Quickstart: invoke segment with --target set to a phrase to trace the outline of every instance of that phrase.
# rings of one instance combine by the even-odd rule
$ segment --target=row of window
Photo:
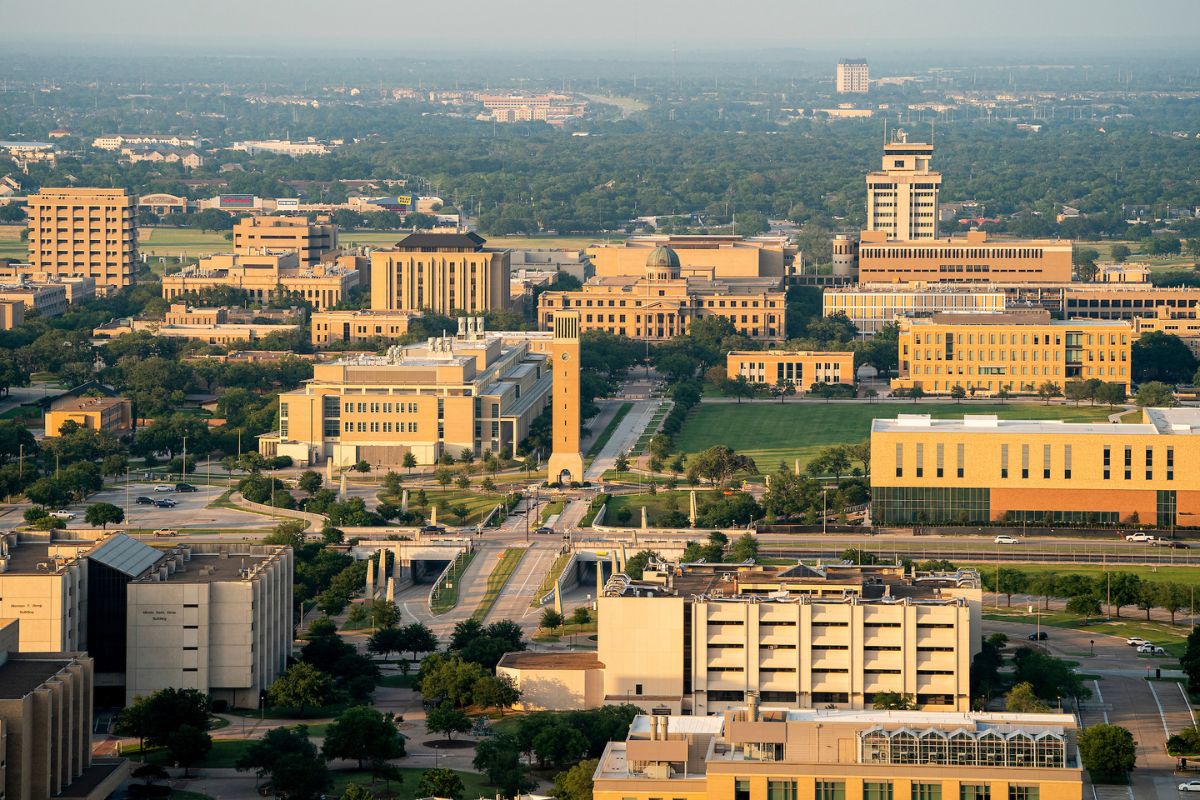
[[[865,247],[860,249],[860,257],[866,258],[913,259],[933,259],[948,258],[971,259],[1042,259],[1046,252],[1041,248],[1020,248],[1000,247],[978,248],[927,248]]]
[[[816,779],[814,783],[814,800],[846,800],[846,782],[842,780],[830,780]],[[951,800],[952,794],[943,795],[943,784],[939,782],[912,782],[910,786],[909,800]],[[793,780],[768,780],[766,800],[795,800],[798,796],[798,782]],[[864,800],[897,800],[893,781],[864,781],[862,795]],[[989,783],[959,783],[958,800],[992,800],[993,794]],[[1040,800],[1040,787],[1035,784],[1009,784],[1006,795],[997,795],[996,800],[1006,796],[1008,800]],[[735,778],[734,800],[762,800],[752,796],[750,778]],[[649,798],[649,800],[667,800],[664,798]],[[624,798],[621,800],[635,800],[635,798]]]
[[[379,422],[344,422],[343,431],[348,433],[352,432],[365,433],[382,433],[418,433],[418,423],[414,422],[405,423]],[[281,423],[281,437],[286,438],[287,432]]]
[[[345,402],[344,411],[348,413],[418,413],[418,404],[414,402],[399,402],[395,403],[389,402]],[[286,414],[285,410],[281,408],[281,414]]]
[[[783,300],[765,302],[757,300],[725,300],[699,300],[695,302],[696,307],[721,308],[778,308],[783,306]],[[625,308],[628,302],[631,307],[640,308],[645,301],[639,299],[631,301],[610,299],[606,301],[599,299],[595,300],[589,299],[585,300],[575,299],[573,305],[571,297],[564,296],[560,305],[564,308],[574,307],[579,308],[605,307],[612,308],[618,307]],[[541,302],[547,307],[555,306],[553,295],[549,295],[542,298]],[[680,304],[686,306],[689,298],[680,298]],[[661,290],[658,296],[666,296]]]

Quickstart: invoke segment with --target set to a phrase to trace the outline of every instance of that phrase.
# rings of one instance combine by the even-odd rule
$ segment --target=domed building
[[[753,257],[753,263],[744,259],[734,265],[725,258],[731,253],[730,237],[649,237],[644,240],[630,240],[612,249],[621,251],[619,260],[609,253],[610,267],[598,273],[576,291],[548,291],[540,294],[538,312],[543,330],[551,327],[554,311],[571,310],[580,312],[582,331],[597,330],[637,339],[660,341],[687,334],[694,319],[712,316],[728,318],[738,332],[755,339],[774,342],[785,338],[785,295],[782,268],[777,276],[759,266],[759,252],[753,248],[738,248]],[[687,265],[674,245],[685,247]],[[643,266],[635,271],[634,259],[638,258]],[[743,272],[729,276],[723,272]]]

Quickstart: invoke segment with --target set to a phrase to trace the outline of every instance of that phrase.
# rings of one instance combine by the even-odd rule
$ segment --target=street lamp
[[[822,532],[824,535],[827,531],[827,505],[826,501],[827,493],[827,487],[822,487]]]

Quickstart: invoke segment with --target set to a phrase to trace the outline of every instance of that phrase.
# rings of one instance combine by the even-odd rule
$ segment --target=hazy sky
[[[923,49],[934,42],[969,48],[987,44],[1012,45],[1024,39],[1052,49],[1055,40],[1076,50],[1081,45],[1164,38],[1177,42],[1200,33],[1200,0],[844,0],[437,0],[102,0],[26,0],[5,5],[4,20],[10,39],[115,44],[132,41],[205,45],[224,40],[240,49],[267,44],[343,50],[369,45],[373,49],[436,51],[453,58],[453,45],[488,45],[490,49],[529,46],[561,52],[576,49],[597,52],[617,46],[660,47],[699,45],[743,48],[766,45],[822,50],[852,42],[883,47],[895,42],[904,50]]]

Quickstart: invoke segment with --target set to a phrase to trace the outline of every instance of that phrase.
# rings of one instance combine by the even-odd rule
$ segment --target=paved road
[[[485,621],[490,622],[503,619],[509,619],[517,622],[526,628],[536,627],[541,613],[530,605],[546,573],[553,563],[561,545],[560,539],[555,537],[545,537],[531,543],[509,579]]]
[[[1044,645],[1050,654],[1079,662],[1078,672],[1101,676],[1087,684],[1095,695],[1081,718],[1085,725],[1107,722],[1125,727],[1131,731],[1138,745],[1137,766],[1133,774],[1132,798],[1177,798],[1177,780],[1173,775],[1174,759],[1165,754],[1165,739],[1169,735],[1195,723],[1179,683],[1172,681],[1146,681],[1147,670],[1160,664],[1164,669],[1178,666],[1173,659],[1140,659],[1123,638],[1054,627]],[[994,631],[1006,633],[1010,639],[1010,648],[1024,643],[1031,627],[1027,624],[984,620],[984,635]],[[1114,792],[1110,789],[1099,793],[1103,797],[1122,797],[1128,794],[1124,789]],[[1085,797],[1091,797],[1091,790],[1085,790]]]
[[[606,470],[613,469],[617,455],[629,451],[641,435],[660,403],[656,400],[634,401],[634,406],[621,422],[601,451],[585,470],[585,479],[594,480],[600,477]]]

